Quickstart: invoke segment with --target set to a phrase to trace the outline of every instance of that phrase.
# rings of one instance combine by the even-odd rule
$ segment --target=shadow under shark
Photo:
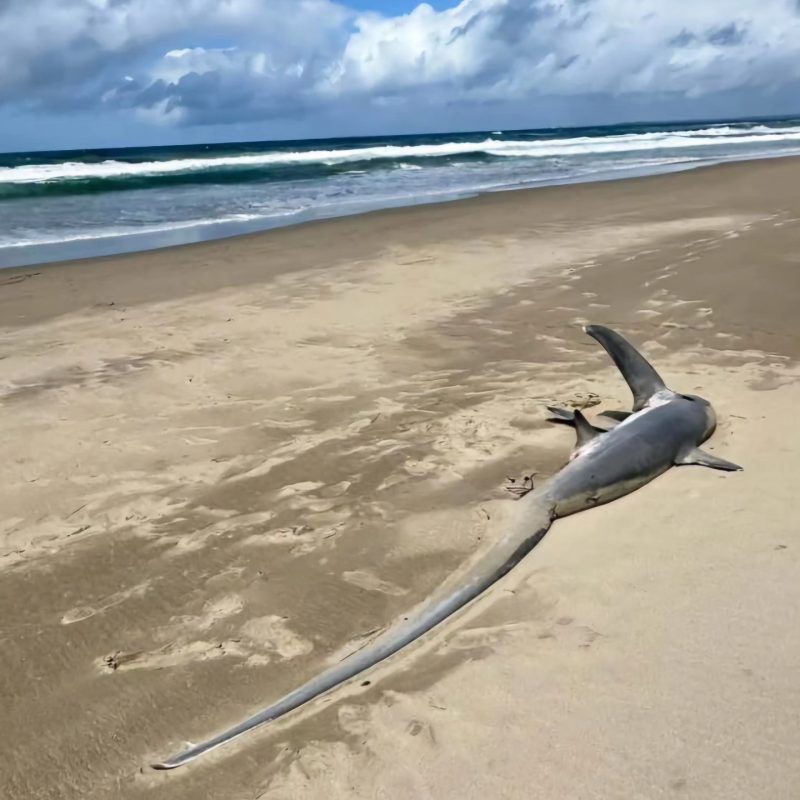
[[[621,372],[633,394],[632,412],[606,412],[604,428],[590,424],[581,412],[550,408],[553,420],[575,425],[578,440],[567,465],[540,487],[524,495],[517,503],[501,537],[449,590],[443,590],[369,644],[239,724],[152,767],[167,770],[182,766],[262,725],[280,717],[353,678],[402,649],[455,613],[512,570],[543,538],[555,520],[614,500],[638,489],[675,465],[699,465],[731,472],[742,468],[699,449],[715,430],[717,417],[710,403],[699,396],[679,394],[667,388],[657,372],[623,336],[603,326],[591,325],[583,329],[603,346]]]

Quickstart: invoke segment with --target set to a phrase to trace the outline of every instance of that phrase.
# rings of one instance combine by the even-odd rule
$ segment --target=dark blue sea
[[[426,135],[0,154],[0,267],[131,251],[197,241],[387,207],[455,199],[483,192],[656,173],[725,161],[800,154],[800,118],[620,125],[614,126]]]

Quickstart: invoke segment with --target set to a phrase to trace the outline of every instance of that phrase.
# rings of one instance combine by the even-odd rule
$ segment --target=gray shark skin
[[[160,770],[177,768],[303,705],[371,668],[413,642],[469,603],[513,569],[544,537],[554,520],[603,504],[635,491],[675,465],[694,464],[730,471],[742,469],[698,448],[716,429],[716,414],[708,401],[696,396],[678,394],[668,389],[653,368],[621,334],[594,324],[583,329],[606,349],[633,393],[633,413],[609,413],[608,431],[591,425],[579,411],[572,412],[550,409],[556,419],[576,426],[578,442],[567,465],[547,482],[515,503],[512,515],[501,536],[475,564],[451,584],[372,642],[282,698],[237,725],[152,767]]]

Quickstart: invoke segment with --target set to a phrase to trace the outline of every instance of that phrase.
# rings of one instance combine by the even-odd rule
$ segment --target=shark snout
[[[714,432],[717,425],[717,417],[714,409],[708,401],[706,401],[706,406],[705,410],[706,414],[706,426],[705,435],[708,439]]]
[[[683,399],[691,402],[701,407],[705,418],[704,440],[710,437],[715,431],[717,424],[717,419],[715,411],[712,405],[706,399],[696,395],[688,394],[682,394],[678,396]]]

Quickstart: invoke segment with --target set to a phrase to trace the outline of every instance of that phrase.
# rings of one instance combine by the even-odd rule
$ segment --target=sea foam
[[[0,167],[0,183],[39,183],[165,175],[242,168],[321,164],[330,165],[381,160],[393,161],[444,158],[462,155],[481,154],[498,157],[531,159],[693,148],[728,147],[785,142],[800,142],[800,127],[772,128],[757,126],[745,130],[728,126],[685,131],[654,132],[605,136],[591,136],[533,141],[522,139],[505,140],[488,138],[478,141],[456,141],[437,144],[395,145],[319,150],[275,151],[271,152],[204,158],[187,158],[158,161],[125,161],[34,163],[11,167]]]

